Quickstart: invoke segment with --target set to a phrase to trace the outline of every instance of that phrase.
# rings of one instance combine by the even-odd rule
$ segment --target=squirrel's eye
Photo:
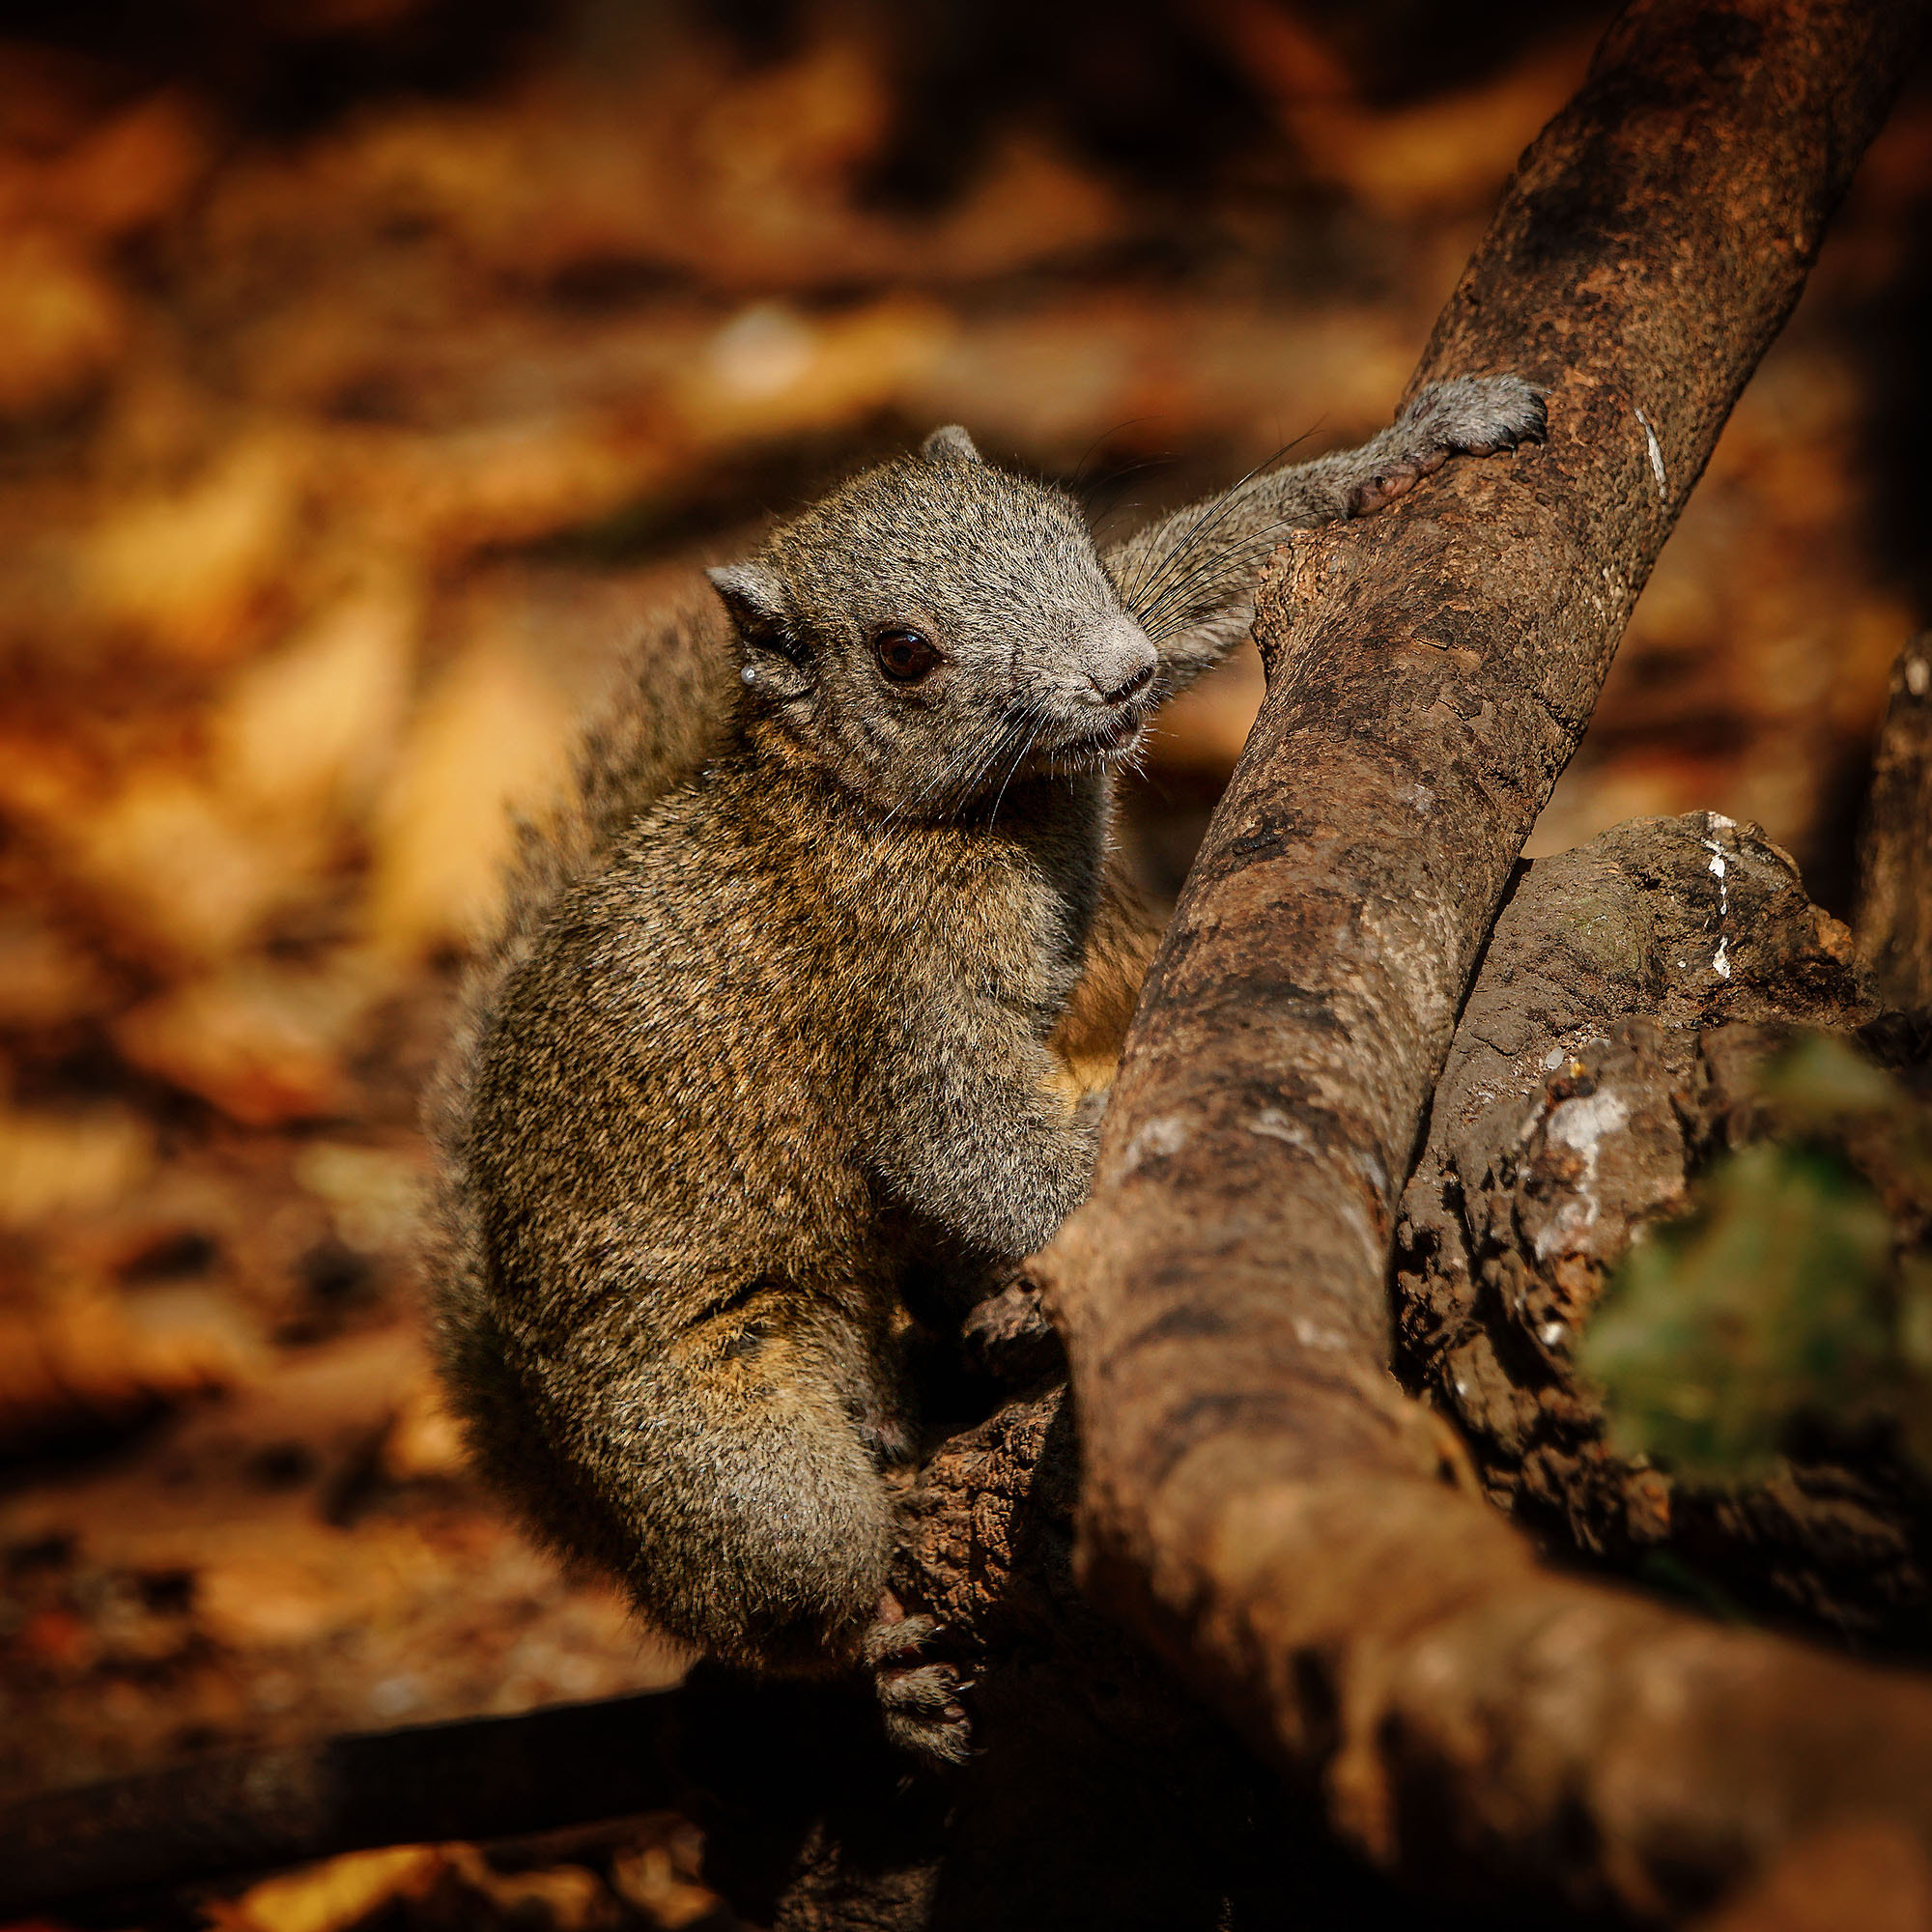
[[[888,678],[899,683],[913,683],[926,676],[939,661],[940,654],[934,645],[919,632],[906,628],[894,628],[881,633],[875,640],[874,649],[880,668]]]

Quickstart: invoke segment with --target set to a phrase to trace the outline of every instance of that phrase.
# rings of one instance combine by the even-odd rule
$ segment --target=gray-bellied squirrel
[[[431,1110],[442,1166],[432,1270],[442,1369],[480,1467],[546,1542],[613,1573],[652,1625],[728,1662],[774,1670],[873,1663],[895,1732],[944,1757],[963,1748],[963,1720],[947,1667],[919,1660],[925,1620],[899,1617],[886,1590],[895,1524],[889,1473],[914,1442],[897,1362],[907,1283],[949,1283],[964,1303],[1046,1241],[1089,1187],[1099,1108],[1068,1033],[1075,986],[1134,970],[1102,907],[1114,778],[1158,705],[1226,655],[1249,630],[1257,569],[1281,532],[1370,511],[1454,454],[1483,455],[1542,436],[1542,401],[1514,377],[1436,384],[1363,447],[1256,475],[1102,552],[1067,493],[982,462],[964,430],[941,428],[915,453],[858,474],[775,531],[750,560],[710,572],[718,601],[668,620],[586,742],[559,822],[528,836],[505,927],[476,966]]]

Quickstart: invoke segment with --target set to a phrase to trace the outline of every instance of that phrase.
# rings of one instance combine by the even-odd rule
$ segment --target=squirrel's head
[[[948,426],[931,434],[917,453],[859,474],[774,533],[753,559],[708,573],[737,627],[748,699],[871,802],[905,815],[941,817],[966,810],[1030,769],[1068,770],[1122,758],[1133,750],[1157,697],[1156,650],[1121,602],[1074,500],[1062,490],[985,465],[964,430]]]

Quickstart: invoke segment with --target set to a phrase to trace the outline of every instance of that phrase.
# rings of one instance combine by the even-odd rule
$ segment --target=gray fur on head
[[[859,794],[885,810],[941,817],[968,810],[1030,769],[1067,769],[1115,759],[1130,752],[1157,699],[1155,648],[1121,600],[1074,499],[1062,490],[984,464],[963,430],[949,426],[928,437],[919,453],[860,473],[774,533],[752,560],[710,572],[741,639],[745,684],[778,726]],[[879,639],[906,631],[930,643],[938,662],[912,681],[893,679],[880,665]]]

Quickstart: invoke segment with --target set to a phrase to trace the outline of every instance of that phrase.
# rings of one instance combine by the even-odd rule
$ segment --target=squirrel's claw
[[[862,1642],[862,1657],[872,1677],[887,1733],[893,1743],[915,1756],[948,1765],[960,1764],[971,1754],[971,1724],[959,1695],[965,1688],[953,1664],[925,1659],[923,1650],[937,1630],[931,1617],[886,1613],[868,1629]],[[898,1606],[888,1599],[892,1611]]]

